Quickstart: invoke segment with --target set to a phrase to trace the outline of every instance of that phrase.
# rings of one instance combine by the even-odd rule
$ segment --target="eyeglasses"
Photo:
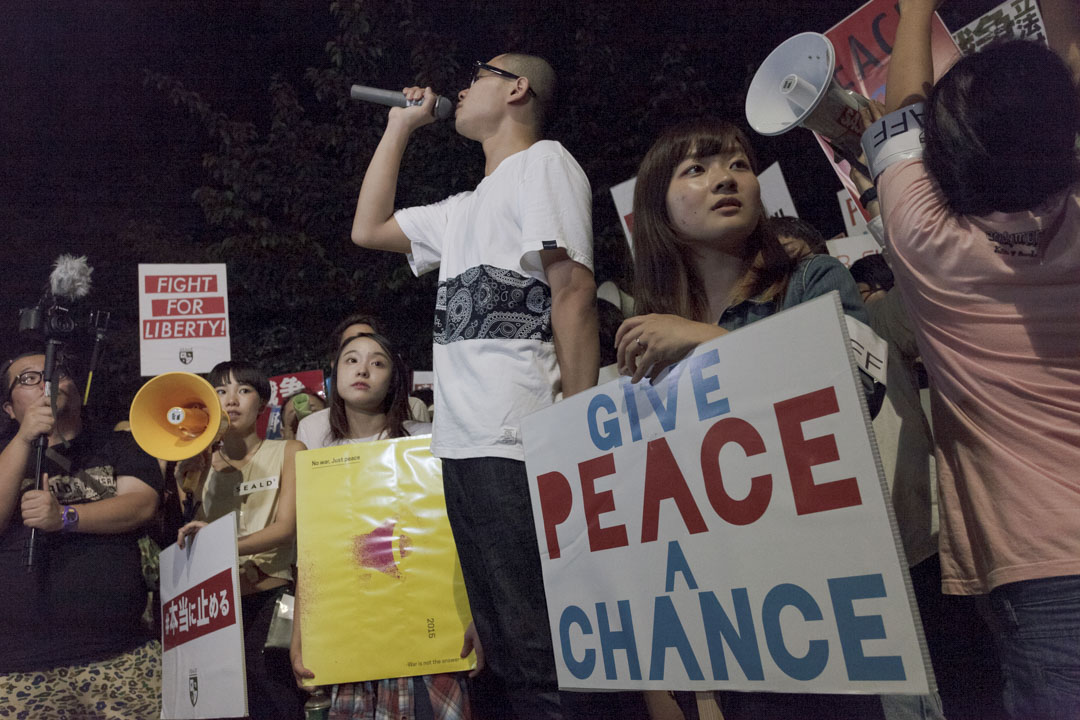
[[[516,80],[523,77],[506,70],[478,61],[474,61],[474,71],[470,83],[470,87],[481,77],[479,73],[482,70],[505,79],[512,80]],[[527,93],[536,99],[537,96],[532,87],[527,87]]]
[[[8,390],[9,397],[17,385],[33,387],[42,382],[44,375],[42,371],[28,370],[17,375]],[[67,370],[60,366],[56,366],[54,374],[57,381],[61,380],[68,377]]]

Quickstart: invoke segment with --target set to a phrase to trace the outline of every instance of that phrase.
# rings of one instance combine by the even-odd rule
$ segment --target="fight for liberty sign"
[[[574,396],[525,419],[522,427],[560,687],[575,689],[714,689],[825,693],[927,693],[932,681],[892,514],[836,292],[704,344],[654,385],[622,378]]]
[[[139,264],[140,363],[142,376],[147,376],[176,371],[195,373],[209,372],[217,363],[230,360],[230,343],[226,273],[226,264]]]

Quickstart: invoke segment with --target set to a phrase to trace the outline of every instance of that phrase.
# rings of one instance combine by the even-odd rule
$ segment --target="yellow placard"
[[[298,570],[301,586],[301,627],[304,664],[315,673],[314,684],[320,685],[464,670],[474,667],[474,657],[459,658],[464,632],[472,616],[445,506],[440,461],[429,453],[430,435],[331,447],[297,453],[297,508]]]

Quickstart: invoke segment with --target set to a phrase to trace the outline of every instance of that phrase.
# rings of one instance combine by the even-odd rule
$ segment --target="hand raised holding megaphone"
[[[801,126],[822,134],[849,162],[861,154],[860,140],[863,130],[859,109],[869,104],[865,97],[841,87],[833,78],[835,67],[835,50],[827,37],[818,33],[807,32],[792,37],[776,48],[763,62],[754,77],[748,90],[745,108],[748,123],[758,133],[769,136],[782,134],[795,127]]]

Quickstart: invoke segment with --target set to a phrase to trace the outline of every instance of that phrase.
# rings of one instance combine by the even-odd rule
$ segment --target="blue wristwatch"
[[[77,530],[79,522],[79,515],[77,510],[74,506],[68,505],[64,505],[61,510],[62,527],[61,531],[66,533]]]

